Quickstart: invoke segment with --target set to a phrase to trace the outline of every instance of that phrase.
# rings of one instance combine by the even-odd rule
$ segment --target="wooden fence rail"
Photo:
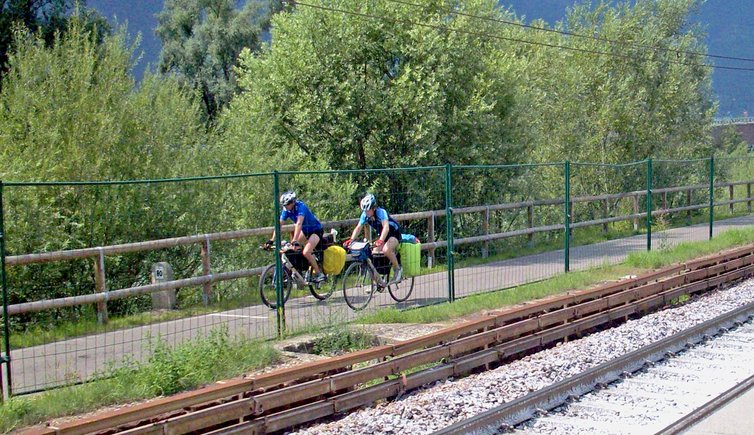
[[[204,234],[89,248],[9,256],[5,260],[6,266],[17,266],[89,258],[94,259],[96,293],[84,295],[8,305],[8,315],[14,315],[51,309],[96,303],[99,322],[107,322],[107,301],[185,287],[202,286],[205,303],[210,299],[213,283],[259,275],[263,267],[215,274],[211,274],[211,242],[234,240],[271,234],[274,227],[259,228]],[[163,249],[196,244],[201,246],[202,275],[173,281],[114,290],[107,290],[104,260],[106,256]],[[481,213],[482,235],[453,239],[456,246],[483,242],[482,253],[485,258],[489,253],[489,242],[502,239],[526,235],[531,244],[534,234],[539,233],[565,230],[563,224],[534,227],[534,207],[563,205],[564,198],[557,198],[459,208],[453,208],[453,215]],[[640,220],[646,216],[646,212],[639,212],[640,197],[646,195],[646,189],[613,194],[581,196],[571,198],[571,207],[576,203],[601,202],[603,218],[571,223],[570,229],[601,225],[605,232],[609,223],[632,220],[636,229]],[[708,203],[695,205],[691,204],[692,191],[697,190],[709,190],[709,184],[652,189],[652,195],[662,194],[662,208],[652,211],[652,216],[685,211],[690,222],[691,212],[709,207]],[[434,261],[436,249],[447,247],[447,241],[436,239],[436,218],[445,216],[446,210],[432,210],[394,215],[397,221],[427,220],[428,237],[422,244],[422,250],[428,251],[428,263],[431,268]],[[527,228],[489,234],[489,221],[491,211],[527,209]],[[752,208],[751,186],[754,180],[726,183],[715,183],[714,188],[728,188],[729,201],[714,202],[714,206],[728,206],[732,212],[734,204],[746,202],[750,213]],[[609,217],[608,201],[631,198],[634,208],[633,214]],[[686,192],[686,206],[667,209],[667,193]],[[358,219],[323,222],[324,228],[338,228],[356,226]],[[747,196],[743,199],[734,200],[734,186],[747,185]],[[293,225],[284,225],[283,230],[290,231]]]

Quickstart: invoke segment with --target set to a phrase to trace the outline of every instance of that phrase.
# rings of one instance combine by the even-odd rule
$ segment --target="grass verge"
[[[171,348],[161,339],[152,340],[150,357],[146,362],[124,361],[122,366],[107,370],[102,379],[75,386],[61,388],[29,396],[14,397],[0,405],[0,432],[5,433],[20,427],[36,424],[54,418],[93,411],[102,407],[142,400],[192,389],[211,382],[232,377],[270,365],[279,359],[279,353],[268,343],[230,336],[227,328],[214,329],[207,337],[198,338]]]

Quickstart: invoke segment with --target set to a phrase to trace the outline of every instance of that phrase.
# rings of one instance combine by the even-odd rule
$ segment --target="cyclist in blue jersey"
[[[376,230],[379,236],[374,245],[378,251],[381,250],[392,264],[394,272],[394,277],[391,283],[397,283],[401,281],[402,277],[402,269],[399,264],[396,255],[396,250],[399,245],[401,238],[401,228],[397,221],[394,220],[385,209],[378,207],[376,199],[373,194],[366,194],[359,204],[362,212],[359,223],[354,230],[350,238],[344,242],[344,247],[348,247],[353,239],[355,239],[365,223]]]
[[[315,274],[313,280],[316,283],[322,282],[327,279],[320,269],[313,252],[323,236],[323,227],[317,218],[309,209],[303,201],[297,199],[295,192],[289,191],[282,194],[280,198],[280,204],[283,209],[281,213],[280,220],[282,226],[288,218],[295,223],[291,244],[296,248],[300,248],[301,244],[305,244],[302,254],[309,262]],[[265,244],[269,247],[274,246],[275,232],[273,231],[272,238]]]

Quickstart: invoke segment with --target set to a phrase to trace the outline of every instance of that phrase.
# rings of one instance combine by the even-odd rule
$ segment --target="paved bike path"
[[[148,353],[149,341],[159,337],[171,344],[180,343],[225,325],[232,335],[241,334],[253,338],[270,338],[276,335],[276,313],[261,304],[239,309],[86,336],[12,351],[13,389],[15,393],[27,392],[84,379],[126,358],[140,360]],[[563,272],[563,249],[455,270],[456,297],[509,287],[550,277]],[[329,300],[322,302],[310,296],[288,300],[286,307],[286,323],[290,329],[298,329],[313,325],[336,324],[357,316],[344,302],[339,290]],[[613,264],[622,261],[629,252],[646,250],[646,235],[631,237],[574,247],[570,251],[571,270],[582,270],[608,263]],[[442,272],[416,277],[413,295],[401,307],[420,305],[447,300],[447,272]],[[671,246],[683,241],[708,239],[708,229],[706,223],[654,233],[654,247]],[[754,225],[754,216],[750,215],[715,222],[715,233]],[[385,291],[375,295],[367,310],[396,305]]]

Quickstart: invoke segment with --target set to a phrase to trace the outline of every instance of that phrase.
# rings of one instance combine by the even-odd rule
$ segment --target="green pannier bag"
[[[420,270],[421,248],[421,243],[401,243],[399,248],[401,257],[401,263],[404,276],[415,276],[419,274]]]

